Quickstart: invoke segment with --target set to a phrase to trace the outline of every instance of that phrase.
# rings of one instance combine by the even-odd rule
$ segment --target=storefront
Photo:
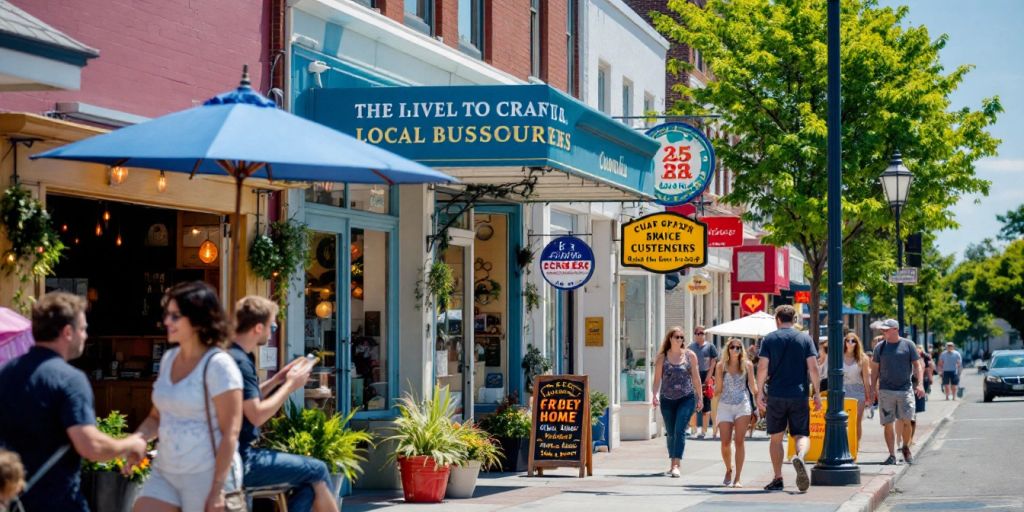
[[[167,343],[162,324],[162,299],[164,291],[178,282],[197,280],[208,282],[224,296],[229,256],[227,216],[234,208],[234,182],[227,178],[199,176],[190,182],[188,175],[131,168],[114,170],[105,166],[49,160],[28,160],[31,155],[103,132],[97,128],[28,114],[0,113],[0,153],[12,155],[0,164],[1,180],[9,187],[16,182],[44,204],[66,249],[49,277],[21,284],[17,275],[5,275],[0,281],[0,295],[4,304],[9,304],[17,286],[31,296],[58,289],[84,296],[89,301],[89,335],[83,356],[72,363],[84,370],[94,386],[97,415],[117,410],[127,414],[129,424],[136,424],[149,413],[151,386]],[[246,249],[256,220],[257,202],[265,225],[267,208],[265,194],[255,194],[252,187],[279,188],[258,179],[246,187],[242,204],[244,239],[241,246]],[[242,292],[267,294],[266,286],[243,273]]]

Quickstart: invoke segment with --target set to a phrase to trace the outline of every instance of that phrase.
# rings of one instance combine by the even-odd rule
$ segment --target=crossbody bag
[[[248,508],[244,491],[237,481],[233,470],[229,469],[230,476],[235,485],[235,490],[225,492],[225,512],[247,512]],[[207,370],[210,361],[215,354],[208,356],[203,368],[203,376],[204,406],[212,451],[216,458],[217,449],[209,406],[209,403],[212,399],[209,393],[207,381]],[[216,348],[211,350],[220,351]]]

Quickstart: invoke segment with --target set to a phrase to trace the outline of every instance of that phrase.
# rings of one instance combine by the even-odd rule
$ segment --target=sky
[[[903,22],[914,26],[925,25],[933,39],[944,33],[949,36],[946,47],[940,52],[940,60],[948,72],[963,63],[977,66],[966,77],[958,90],[951,96],[952,108],[958,109],[966,106],[978,111],[984,97],[999,96],[1004,111],[989,131],[1003,141],[996,156],[978,161],[976,167],[977,175],[992,182],[988,197],[979,194],[962,197],[953,209],[961,228],[939,232],[935,243],[942,254],[955,253],[960,260],[965,248],[986,238],[994,238],[1002,225],[995,217],[1024,203],[1024,0],[879,0],[881,6],[909,5],[909,13]]]

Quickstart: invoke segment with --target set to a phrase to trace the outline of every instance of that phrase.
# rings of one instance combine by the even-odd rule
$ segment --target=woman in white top
[[[242,378],[238,368],[230,356],[219,348],[229,337],[228,322],[215,291],[205,282],[180,283],[169,290],[164,299],[164,323],[169,341],[178,345],[164,354],[152,395],[154,407],[137,431],[147,440],[159,437],[158,453],[153,464],[153,473],[144,485],[134,506],[134,512],[207,512],[224,510],[225,491],[237,489],[242,481],[241,463],[237,450],[237,442],[242,416]],[[204,373],[208,392],[204,393]],[[206,419],[209,406],[210,424]]]
[[[872,391],[864,384],[869,382],[870,368],[869,360],[863,351],[862,343],[856,334],[850,333],[844,337],[844,369],[843,386],[845,398],[854,398],[858,400],[858,426],[857,430],[858,446],[862,435],[862,423],[865,405],[873,401]]]
[[[729,338],[726,344],[723,360],[715,366],[715,393],[719,400],[716,421],[721,432],[721,454],[727,468],[723,484],[732,487],[742,487],[741,475],[745,458],[745,435],[754,410],[750,394],[757,394],[757,385],[754,375],[754,369],[741,340],[737,338]],[[733,480],[732,447],[735,443],[735,478]]]

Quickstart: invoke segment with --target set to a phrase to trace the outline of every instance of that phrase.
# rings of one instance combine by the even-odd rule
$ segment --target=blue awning
[[[306,115],[316,121],[416,161],[442,169],[466,183],[506,183],[519,181],[532,170],[539,178],[530,201],[625,201],[653,199],[653,158],[660,147],[658,142],[557,90],[542,84],[522,85],[433,86],[421,87],[372,87],[313,89],[303,96]]]

